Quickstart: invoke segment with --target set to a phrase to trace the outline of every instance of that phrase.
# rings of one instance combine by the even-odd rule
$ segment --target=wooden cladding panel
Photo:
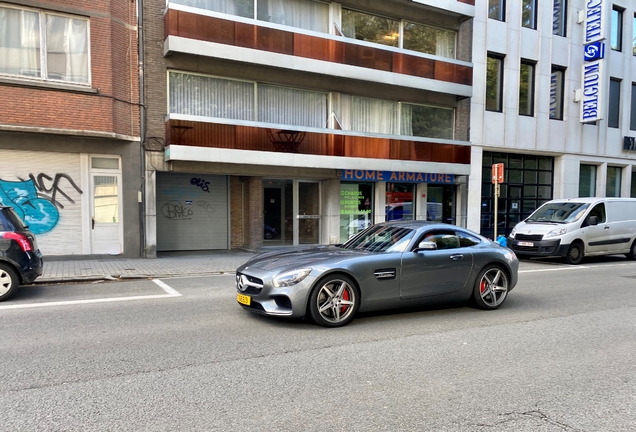
[[[458,0],[459,2],[464,3],[475,6],[475,0]]]
[[[336,135],[325,133],[307,133],[298,150],[302,154],[349,157],[454,163],[470,164],[470,145],[463,146],[448,144],[439,144],[415,141],[353,136]],[[276,151],[269,139],[265,128],[206,123],[179,121],[166,122],[166,131],[169,143],[188,146],[260,151]]]
[[[378,70],[467,85],[472,85],[472,67],[390,51],[381,48],[369,47],[287,31],[184,12],[171,9],[166,15],[164,24],[166,36],[170,35],[266,51]]]

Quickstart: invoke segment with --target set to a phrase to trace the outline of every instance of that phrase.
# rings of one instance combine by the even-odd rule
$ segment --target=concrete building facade
[[[524,1],[477,0],[474,27],[473,59],[474,65],[474,93],[471,102],[470,138],[472,146],[468,201],[468,227],[489,237],[493,234],[495,219],[491,164],[504,163],[505,175],[498,204],[497,231],[502,234],[509,233],[513,226],[549,199],[591,196],[636,197],[636,148],[633,144],[636,135],[636,6],[633,1],[582,0]]]
[[[72,0],[46,1],[0,1],[0,155],[0,205],[11,205],[37,235],[40,248],[45,256],[113,255],[140,256],[142,241],[140,196],[142,175],[141,164],[136,3],[124,0],[103,0],[88,2]]]

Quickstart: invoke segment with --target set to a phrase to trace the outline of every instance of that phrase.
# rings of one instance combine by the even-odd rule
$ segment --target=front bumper
[[[272,276],[266,272],[262,272],[257,269],[250,268],[248,272],[237,271],[235,280],[235,284],[237,295],[237,303],[245,309],[251,312],[264,315],[297,318],[301,318],[305,316],[307,303],[310,290],[316,278],[309,274],[302,282],[292,286],[276,288],[272,284]],[[238,294],[250,297],[250,305],[241,304],[238,299]]]
[[[515,254],[522,256],[538,256],[545,257],[554,256],[565,257],[568,249],[568,245],[562,245],[560,239],[555,239],[532,241],[518,240],[508,237],[507,240],[507,246],[515,252]]]

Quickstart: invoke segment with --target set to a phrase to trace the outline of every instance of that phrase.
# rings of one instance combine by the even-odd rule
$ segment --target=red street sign
[[[504,166],[503,162],[498,164],[493,164],[492,167],[492,182],[493,184],[502,183],[504,182]]]

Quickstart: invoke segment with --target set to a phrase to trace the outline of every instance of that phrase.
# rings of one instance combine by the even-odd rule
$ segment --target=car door
[[[470,248],[461,246],[457,232],[450,230],[434,230],[426,233],[415,243],[416,247],[421,240],[432,241],[437,244],[437,249],[416,252],[408,251],[403,254],[400,278],[400,295],[401,299],[407,299],[447,294],[461,290],[465,285],[470,275],[473,264],[473,255]]]
[[[606,211],[604,203],[599,203],[592,208],[586,218],[585,224],[587,224],[590,216],[597,216],[597,225],[589,225],[585,227],[585,233],[586,253],[602,253],[608,251],[611,243],[610,235],[611,236],[610,227],[607,221]]]

